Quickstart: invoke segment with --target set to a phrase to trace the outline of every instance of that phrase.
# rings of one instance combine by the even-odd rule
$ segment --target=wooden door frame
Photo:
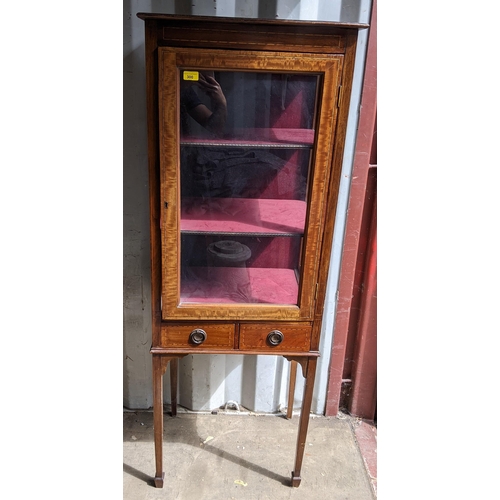
[[[321,215],[327,200],[326,196],[329,170],[334,149],[339,142],[335,130],[340,110],[334,103],[339,103],[340,81],[349,81],[344,72],[345,56],[341,54],[308,54],[305,58],[302,53],[217,49],[158,47],[159,64],[160,150],[160,191],[161,201],[160,206],[164,207],[162,218],[162,280],[163,320],[197,320],[204,319],[235,320],[241,317],[250,320],[312,321],[314,311],[316,286],[320,264],[317,258],[321,250],[321,237],[325,221]],[[304,72],[321,75],[323,90],[318,117],[311,170],[312,180],[304,233],[306,251],[303,256],[298,305],[252,304],[181,304],[179,295],[180,285],[180,247],[169,242],[179,241],[180,202],[177,176],[179,160],[177,135],[171,130],[178,130],[179,111],[172,104],[178,99],[176,86],[170,85],[167,75],[175,75],[179,67],[206,68],[233,71],[252,69],[256,71],[277,72]],[[331,191],[329,195],[335,202],[338,194]]]

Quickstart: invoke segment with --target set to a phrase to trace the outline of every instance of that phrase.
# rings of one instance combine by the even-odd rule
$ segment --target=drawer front
[[[234,324],[210,324],[206,325],[202,324],[192,324],[188,325],[184,324],[169,324],[161,326],[161,347],[184,348],[198,348],[203,349],[207,348],[230,349],[234,349],[234,338],[235,328]]]
[[[240,337],[239,348],[242,350],[248,350],[286,352],[306,352],[310,350],[310,342],[312,327],[310,324],[283,323],[250,324],[240,324]]]

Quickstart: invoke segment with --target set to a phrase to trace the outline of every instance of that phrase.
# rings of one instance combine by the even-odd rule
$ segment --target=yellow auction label
[[[197,71],[184,71],[183,74],[183,79],[185,80],[194,81],[198,81],[199,79],[199,72]]]

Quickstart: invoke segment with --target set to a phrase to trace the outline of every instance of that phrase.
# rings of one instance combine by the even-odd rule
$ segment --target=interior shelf
[[[314,130],[310,129],[276,128],[263,128],[261,129],[238,129],[230,136],[215,139],[211,138],[200,138],[188,136],[182,137],[180,143],[181,145],[196,146],[223,147],[239,147],[262,148],[312,148],[314,141]]]
[[[185,270],[181,285],[181,303],[261,303],[285,305],[296,305],[298,297],[298,285],[295,271],[291,269],[230,267],[192,267]]]
[[[194,198],[185,198],[182,205],[180,226],[181,232],[202,233],[233,234],[245,234],[257,236],[295,236],[304,234],[306,211],[307,206],[305,201],[295,200],[260,199],[238,198],[212,198],[208,199]]]

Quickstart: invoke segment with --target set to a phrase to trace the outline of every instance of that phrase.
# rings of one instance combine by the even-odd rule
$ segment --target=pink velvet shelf
[[[306,211],[306,202],[297,200],[256,199],[240,198],[215,198],[203,200],[196,198],[185,198],[182,203],[181,216],[181,231],[196,233],[238,234],[292,236],[304,234]]]
[[[181,137],[180,145],[205,146],[243,147],[262,148],[311,148],[314,142],[314,130],[310,129],[273,128],[267,129],[237,129],[232,137],[212,138],[200,138],[189,136]]]
[[[291,269],[231,267],[192,267],[187,270],[188,277],[183,277],[181,285],[181,304],[194,303],[262,303],[284,305],[296,305],[298,297],[298,286],[295,271]]]

